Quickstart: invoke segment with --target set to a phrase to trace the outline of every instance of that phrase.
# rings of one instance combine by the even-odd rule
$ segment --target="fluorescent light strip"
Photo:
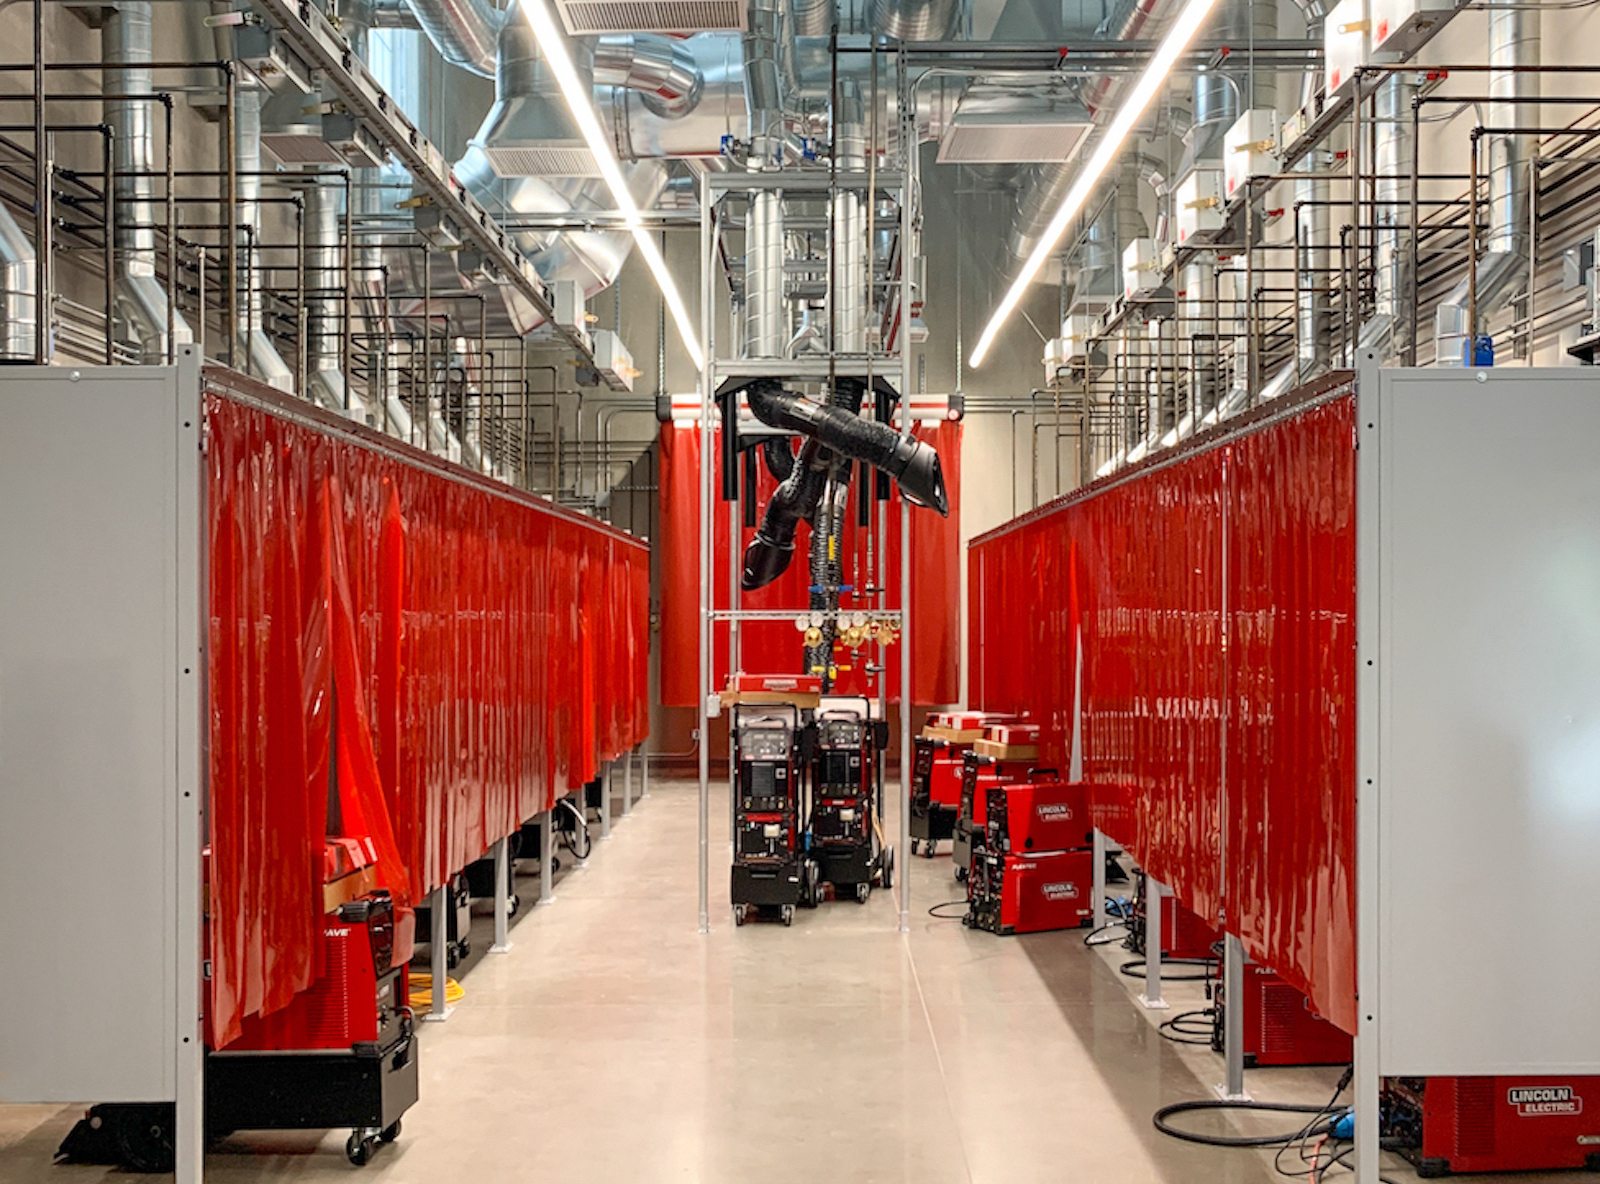
[[[1164,83],[1166,78],[1212,8],[1216,0],[1190,0],[1154,55],[1134,89],[1115,116],[1022,269],[991,318],[969,358],[969,365],[978,368],[1005,322],[1064,235],[1067,226],[1087,202],[1096,184],[1115,158],[1132,129]]]
[[[641,225],[641,214],[595,112],[591,90],[583,84],[568,52],[566,40],[550,11],[547,0],[522,0],[522,5],[547,62],[555,76],[568,107],[593,156],[619,210],[625,215],[625,223],[652,273],[697,370],[704,368],[704,358],[696,329],[655,240]]]

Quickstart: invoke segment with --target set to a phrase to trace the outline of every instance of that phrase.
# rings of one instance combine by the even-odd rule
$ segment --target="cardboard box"
[[[973,742],[973,751],[980,755],[989,757],[995,760],[1030,760],[1037,759],[1039,755],[1038,745],[1015,745],[999,743],[984,739],[978,739]]]
[[[929,721],[936,726],[955,729],[979,729],[996,724],[1012,722],[1016,717],[1007,713],[965,711],[967,712],[949,712],[939,713]]]
[[[1001,724],[989,727],[984,739],[1008,746],[1037,745],[1040,739],[1040,727],[1035,724]]]
[[[960,729],[931,725],[923,729],[923,736],[932,739],[940,739],[952,744],[970,744],[984,738],[984,729]]]

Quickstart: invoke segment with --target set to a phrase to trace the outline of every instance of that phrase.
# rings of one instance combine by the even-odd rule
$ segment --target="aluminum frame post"
[[[587,855],[579,858],[576,853],[579,848],[585,849],[589,854],[593,854],[589,831],[589,821],[587,811],[587,792],[585,787],[580,786],[576,792],[570,795],[576,808],[576,827],[582,831],[582,842],[575,841],[573,845],[574,871],[580,871],[587,866]],[[577,835],[575,830],[575,840]]]
[[[1094,908],[1092,922],[1093,932],[1102,930],[1108,925],[1108,916],[1106,896],[1107,886],[1105,863],[1107,852],[1105,834],[1096,827],[1092,833],[1093,887],[1093,902]]]
[[[498,840],[493,847],[495,889],[493,894],[495,937],[489,952],[495,954],[508,953],[511,947],[509,939],[511,861],[508,835]]]
[[[631,812],[632,805],[633,771],[637,747],[629,750],[625,758],[624,771],[624,785],[622,815],[626,818]]]
[[[912,306],[912,262],[913,224],[910,195],[919,191],[915,176],[919,160],[913,115],[908,115],[908,83],[903,46],[897,54],[897,77],[901,125],[899,143],[903,159],[904,186],[900,196],[900,238],[901,249],[900,306],[901,328],[899,335],[901,382],[899,409],[902,439],[909,440],[912,434],[911,396],[912,392],[912,352],[910,346],[910,314]],[[912,584],[912,543],[910,503],[902,494],[900,507],[901,551],[900,723],[899,853],[902,857],[910,848],[910,803],[913,753],[912,720],[914,709],[911,656],[913,641]],[[899,869],[899,932],[910,932],[910,878],[908,865]],[[877,194],[868,192],[868,203],[876,202]],[[869,255],[869,283],[872,261]],[[872,144],[875,157],[878,145]]]
[[[1242,942],[1230,933],[1224,935],[1223,977],[1224,995],[1224,1047],[1225,1081],[1216,1087],[1216,1094],[1225,1101],[1247,1101],[1251,1099],[1244,1086],[1243,980],[1245,967],[1245,957]]]
[[[698,932],[709,934],[709,701],[711,677],[711,578],[713,535],[711,523],[711,415],[715,365],[712,338],[712,298],[714,269],[712,263],[711,191],[708,171],[700,179],[700,239],[701,339],[704,363],[700,376],[701,400],[700,436],[699,579],[699,641],[697,694],[698,804]]]
[[[422,1017],[425,1022],[444,1022],[452,1010],[447,1003],[448,983],[448,936],[450,911],[453,907],[448,881],[434,890],[431,903],[431,940],[430,961],[432,981],[432,996],[429,1009]]]
[[[611,837],[611,808],[613,763],[608,761],[604,763],[600,772],[601,804],[600,812],[601,830],[601,841],[609,841]]]
[[[1150,1010],[1167,1010],[1171,1005],[1162,998],[1161,975],[1162,962],[1161,945],[1163,884],[1146,874],[1145,927],[1145,989],[1138,997],[1141,1005]],[[1103,878],[1103,863],[1099,872]]]
[[[540,832],[540,891],[537,903],[539,907],[549,906],[555,902],[552,884],[553,860],[553,839],[554,809],[548,809],[541,815]]]
[[[649,758],[648,748],[642,743],[640,747],[641,769],[641,788],[640,797],[641,801],[649,797]]]

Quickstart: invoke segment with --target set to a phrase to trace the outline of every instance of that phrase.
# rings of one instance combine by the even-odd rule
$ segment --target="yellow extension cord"
[[[428,973],[414,973],[410,979],[410,1002],[413,1009],[419,1010],[432,1008],[432,975]],[[452,1006],[464,999],[465,992],[461,985],[454,978],[446,978],[446,1004]]]

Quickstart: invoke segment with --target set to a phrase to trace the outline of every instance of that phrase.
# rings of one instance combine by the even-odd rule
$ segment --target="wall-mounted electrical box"
[[[1457,10],[1453,0],[1370,0],[1371,46],[1374,51],[1405,58],[1419,50]]]
[[[1124,298],[1131,298],[1137,293],[1155,291],[1161,287],[1161,267],[1158,248],[1153,238],[1136,238],[1130,242],[1123,252],[1122,265]]]
[[[1276,109],[1253,109],[1245,112],[1224,135],[1224,158],[1226,194],[1230,199],[1253,178],[1273,175],[1280,171],[1279,142],[1279,119]]]
[[[615,332],[605,329],[595,329],[592,335],[596,371],[606,386],[613,390],[633,391],[634,380],[640,373],[635,367],[630,353]]]
[[[561,280],[550,285],[554,312],[553,323],[558,327],[569,330],[580,336],[583,341],[592,345],[585,305],[583,288],[577,281]]]
[[[1197,167],[1179,184],[1175,197],[1175,207],[1177,227],[1177,243],[1182,246],[1202,236],[1219,231],[1224,225],[1223,169],[1210,167]]]
[[[1325,93],[1330,100],[1345,93],[1350,86],[1356,69],[1369,61],[1371,54],[1370,21],[1367,0],[1340,0],[1325,18],[1324,36],[1326,84]]]
[[[1061,340],[1063,344],[1064,360],[1070,361],[1087,356],[1089,344],[1095,325],[1096,318],[1085,315],[1071,315],[1061,322]]]

